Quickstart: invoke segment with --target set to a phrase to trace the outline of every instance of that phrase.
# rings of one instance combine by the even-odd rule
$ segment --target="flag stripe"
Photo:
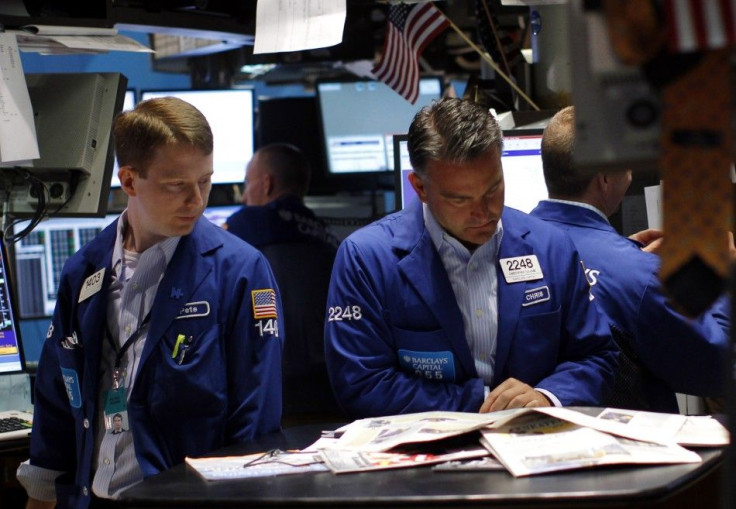
[[[430,2],[426,3],[409,5],[403,4],[392,5],[389,10],[386,35],[383,48],[382,55],[372,72],[376,78],[384,82],[402,96],[413,104],[416,100],[419,92],[418,88],[420,72],[418,59],[428,44],[444,30],[449,26],[449,22],[441,11]]]
[[[674,52],[687,52],[708,49],[717,49],[736,44],[736,0],[665,0],[665,17],[669,33],[668,45],[670,50]]]

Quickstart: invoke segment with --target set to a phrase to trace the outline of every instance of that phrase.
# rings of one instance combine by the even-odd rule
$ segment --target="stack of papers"
[[[67,54],[97,54],[112,51],[145,52],[154,52],[130,37],[120,35],[115,28],[98,28],[57,26],[41,25],[28,25],[17,31],[12,31],[15,35],[19,49],[25,52],[33,52],[46,55]]]
[[[702,462],[700,456],[684,446],[719,447],[729,444],[728,431],[716,420],[708,416],[688,416],[607,408],[594,415],[567,408],[546,407],[510,410],[483,414],[456,412],[429,412],[358,420],[337,430],[323,433],[323,437],[302,451],[271,451],[255,455],[220,458],[187,458],[185,462],[207,480],[238,478],[294,473],[330,471],[335,474],[434,465],[435,471],[480,470],[505,469],[516,477],[615,464],[669,464]]]

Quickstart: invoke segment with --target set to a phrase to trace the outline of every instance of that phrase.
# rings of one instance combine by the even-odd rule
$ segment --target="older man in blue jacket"
[[[373,416],[433,410],[488,411],[527,406],[599,405],[612,380],[617,355],[607,326],[590,300],[589,289],[577,252],[564,233],[505,205],[501,162],[502,136],[498,124],[484,107],[457,99],[443,99],[421,110],[409,129],[409,152],[414,173],[409,177],[421,201],[352,234],[340,247],[332,275],[326,322],[326,357],[333,387],[343,408],[355,416]]]
[[[723,364],[729,340],[730,301],[725,294],[705,313],[697,319],[691,319],[678,312],[669,300],[658,277],[659,257],[652,253],[642,251],[640,244],[619,234],[606,219],[617,210],[631,182],[631,171],[620,171],[588,173],[578,169],[573,162],[574,130],[574,108],[568,107],[557,113],[546,128],[542,145],[543,164],[550,200],[542,201],[531,214],[560,227],[570,236],[580,253],[587,271],[592,293],[599,308],[604,311],[620,345],[637,367],[629,375],[636,384],[625,394],[617,395],[618,404],[646,410],[679,412],[675,392],[706,396],[721,396],[725,389],[725,368]]]

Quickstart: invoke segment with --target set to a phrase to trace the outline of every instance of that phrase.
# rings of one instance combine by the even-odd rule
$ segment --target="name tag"
[[[507,283],[513,283],[538,280],[543,278],[543,273],[537,257],[533,254],[509,258],[504,258],[499,261],[502,270]]]
[[[82,285],[79,296],[78,303],[83,301],[100,291],[104,280],[105,268],[103,268],[86,278]]]
[[[198,301],[194,302],[186,303],[182,308],[179,313],[176,319],[203,317],[210,315],[210,304],[206,301]]]
[[[66,368],[61,368],[62,376],[65,386],[70,403],[73,408],[80,408],[82,405],[81,395],[78,375],[75,370]]]
[[[403,349],[399,349],[399,362],[403,369],[423,378],[440,381],[455,382],[455,375],[454,360],[452,352],[448,351],[421,352]]]
[[[546,286],[539,287],[525,291],[522,305],[524,307],[536,304],[550,300],[549,288]]]

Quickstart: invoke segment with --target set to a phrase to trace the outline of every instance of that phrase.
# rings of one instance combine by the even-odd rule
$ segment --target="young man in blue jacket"
[[[171,97],[142,102],[132,111],[120,114],[113,125],[122,189],[128,196],[128,205],[122,216],[65,263],[55,311],[41,355],[35,388],[34,418],[29,461],[21,465],[17,475],[29,494],[29,507],[96,507],[139,480],[182,462],[186,456],[202,455],[236,441],[245,441],[279,429],[281,412],[281,305],[274,278],[264,257],[253,248],[201,217],[209,195],[213,170],[213,137],[205,117],[190,104]],[[123,432],[113,434],[116,415],[122,417]]]
[[[435,410],[483,412],[526,406],[573,405],[598,405],[612,381],[617,354],[606,323],[590,301],[589,288],[575,248],[561,231],[518,211],[504,207],[504,183],[501,163],[502,131],[487,109],[467,101],[445,98],[421,110],[410,125],[408,146],[413,169],[410,180],[420,199],[411,206],[353,233],[340,247],[333,270],[328,301],[326,332],[326,357],[332,384],[342,406],[354,416],[373,416]]]
[[[654,254],[642,251],[640,244],[619,234],[606,219],[617,210],[631,182],[631,171],[589,173],[579,170],[573,162],[574,130],[574,107],[567,107],[554,116],[545,131],[542,144],[543,167],[550,199],[540,203],[531,214],[562,228],[574,242],[584,262],[596,304],[605,313],[621,347],[640,367],[639,384],[633,390],[628,405],[640,409],[678,413],[675,392],[706,396],[723,395],[725,379],[723,359],[727,355],[730,301],[725,295],[698,319],[690,319],[681,314],[671,305],[658,278],[659,258]]]

